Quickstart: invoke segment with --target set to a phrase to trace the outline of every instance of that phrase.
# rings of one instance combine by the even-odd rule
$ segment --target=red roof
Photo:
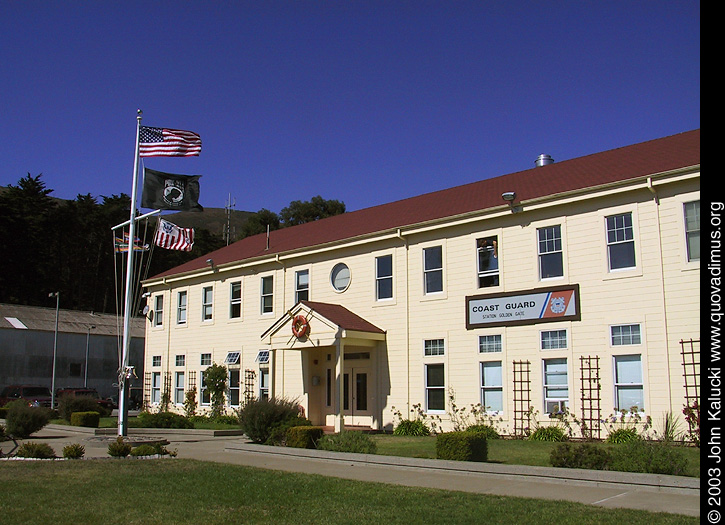
[[[212,258],[217,266],[262,256],[267,256],[403,227],[499,206],[503,204],[501,196],[504,192],[515,191],[517,202],[634,179],[700,164],[700,129],[667,137],[526,170],[352,212],[305,224],[271,232],[269,250],[265,233],[249,237],[159,274],[154,279],[207,268],[206,260]]]
[[[335,304],[307,301],[301,301],[303,305],[318,313],[333,323],[346,330],[375,333],[384,333],[384,331],[361,317],[342,306]]]

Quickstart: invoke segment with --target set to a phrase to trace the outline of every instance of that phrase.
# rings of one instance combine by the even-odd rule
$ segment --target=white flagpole
[[[118,436],[127,436],[129,382],[134,370],[129,365],[130,334],[131,308],[132,308],[134,287],[132,286],[134,253],[133,244],[135,237],[137,186],[139,163],[139,148],[140,124],[142,117],[142,112],[139,108],[137,112],[137,124],[133,180],[131,198],[131,206],[129,224],[129,247],[127,261],[125,293],[122,360],[119,372],[119,398],[118,421]]]

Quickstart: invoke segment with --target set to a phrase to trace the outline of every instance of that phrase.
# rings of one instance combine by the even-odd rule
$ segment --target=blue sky
[[[78,194],[111,195],[131,192],[137,108],[143,109],[143,125],[191,130],[201,134],[204,149],[198,158],[144,158],[146,167],[171,173],[201,174],[201,205],[223,208],[230,193],[237,210],[280,210],[294,200],[307,200],[316,195],[344,201],[350,211],[533,167],[536,157],[543,152],[560,161],[700,127],[700,3],[695,1],[413,1],[141,1],[106,2],[0,0],[0,159],[0,185],[16,184],[22,176],[39,174],[56,197],[74,199]]]

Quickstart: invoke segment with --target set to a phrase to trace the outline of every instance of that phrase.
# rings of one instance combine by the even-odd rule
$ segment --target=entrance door
[[[370,394],[370,381],[371,377],[369,368],[351,368],[346,370],[343,376],[343,412],[346,424],[355,426],[360,425],[367,426],[371,426],[372,420],[372,410]]]

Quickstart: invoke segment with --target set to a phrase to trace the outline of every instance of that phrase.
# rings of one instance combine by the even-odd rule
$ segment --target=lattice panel
[[[580,368],[581,388],[582,432],[585,439],[601,439],[601,389],[599,356],[580,356]]]
[[[513,361],[513,368],[514,420],[514,435],[520,437],[524,436],[531,423],[531,398],[530,361]]]

